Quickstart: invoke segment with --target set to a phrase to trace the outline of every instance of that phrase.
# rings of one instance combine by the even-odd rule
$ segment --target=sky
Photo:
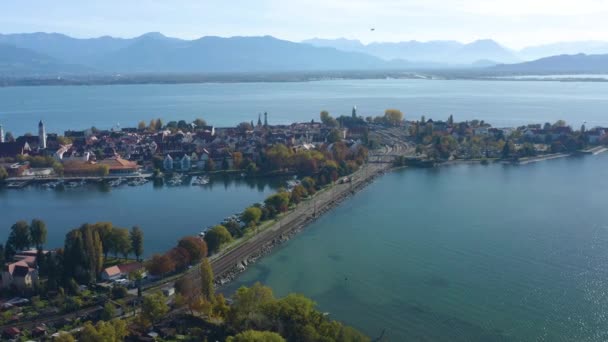
[[[493,39],[509,47],[517,49],[527,46],[556,42],[580,40],[608,40],[608,0],[335,0],[106,0],[100,1],[78,0],[1,0],[0,5],[0,33],[43,32],[58,32],[81,38],[108,35],[119,37],[133,37],[148,32],[161,32],[168,36],[190,39],[211,35],[220,36],[237,36],[270,35],[283,39],[298,41],[314,37],[358,39],[366,43],[373,41],[440,40],[453,40],[468,42],[478,39]]]

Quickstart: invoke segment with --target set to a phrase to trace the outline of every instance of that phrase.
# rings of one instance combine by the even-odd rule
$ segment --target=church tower
[[[267,117],[268,115],[266,111],[264,114],[264,127],[268,127],[268,122]]]
[[[44,124],[41,119],[38,126],[39,143],[39,147],[42,149],[46,149],[47,145],[47,137],[45,129]]]
[[[5,141],[5,136],[3,127],[0,123],[0,143],[4,143]]]

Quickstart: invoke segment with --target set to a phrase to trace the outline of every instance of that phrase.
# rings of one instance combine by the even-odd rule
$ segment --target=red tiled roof
[[[137,262],[134,262],[126,264],[118,265],[118,267],[122,273],[128,274],[132,272],[136,271],[144,267],[143,266],[141,263]]]
[[[110,277],[115,276],[121,274],[121,271],[118,266],[112,266],[107,268],[103,271]]]

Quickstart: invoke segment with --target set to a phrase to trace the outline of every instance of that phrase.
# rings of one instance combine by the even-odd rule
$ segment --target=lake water
[[[243,83],[209,84],[24,87],[0,88],[0,123],[8,131],[18,134],[37,131],[37,124],[40,119],[45,121],[48,132],[62,132],[68,129],[82,129],[94,126],[108,129],[118,124],[122,127],[135,127],[139,121],[160,117],[166,121],[202,117],[215,126],[233,126],[243,121],[257,121],[258,113],[268,111],[270,124],[318,120],[320,111],[325,109],[336,115],[349,114],[353,105],[357,105],[360,115],[378,115],[388,108],[399,108],[409,119],[418,119],[424,114],[427,118],[446,119],[452,113],[456,120],[482,119],[497,126],[514,126],[533,122],[542,123],[564,119],[578,127],[586,121],[589,126],[608,125],[608,83],[579,82],[442,80],[341,80],[335,81],[280,83]]]
[[[278,296],[297,291],[311,297],[318,303],[320,310],[357,327],[372,336],[379,336],[385,328],[389,341],[608,341],[608,213],[606,206],[608,154],[555,160],[522,166],[456,166],[431,170],[411,169],[388,174],[318,221],[274,253],[248,269],[226,292],[259,281],[272,287]]]
[[[240,211],[251,204],[261,201],[278,188],[280,182],[266,179],[252,180],[235,179],[219,177],[204,186],[168,186],[156,187],[151,183],[141,186],[132,187],[104,188],[94,184],[85,187],[62,190],[46,190],[33,186],[20,190],[0,190],[0,243],[4,243],[12,224],[19,220],[43,219],[47,224],[48,234],[48,247],[54,248],[63,246],[66,232],[85,223],[92,223],[100,221],[108,221],[117,226],[129,228],[138,224],[144,231],[146,256],[158,252],[163,252],[173,247],[179,238],[189,235],[195,235],[208,226],[218,224],[225,218]]]

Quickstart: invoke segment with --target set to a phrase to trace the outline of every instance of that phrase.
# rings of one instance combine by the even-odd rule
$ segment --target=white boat
[[[198,176],[193,180],[192,185],[204,185],[209,184],[210,181],[209,177],[205,176]]]

